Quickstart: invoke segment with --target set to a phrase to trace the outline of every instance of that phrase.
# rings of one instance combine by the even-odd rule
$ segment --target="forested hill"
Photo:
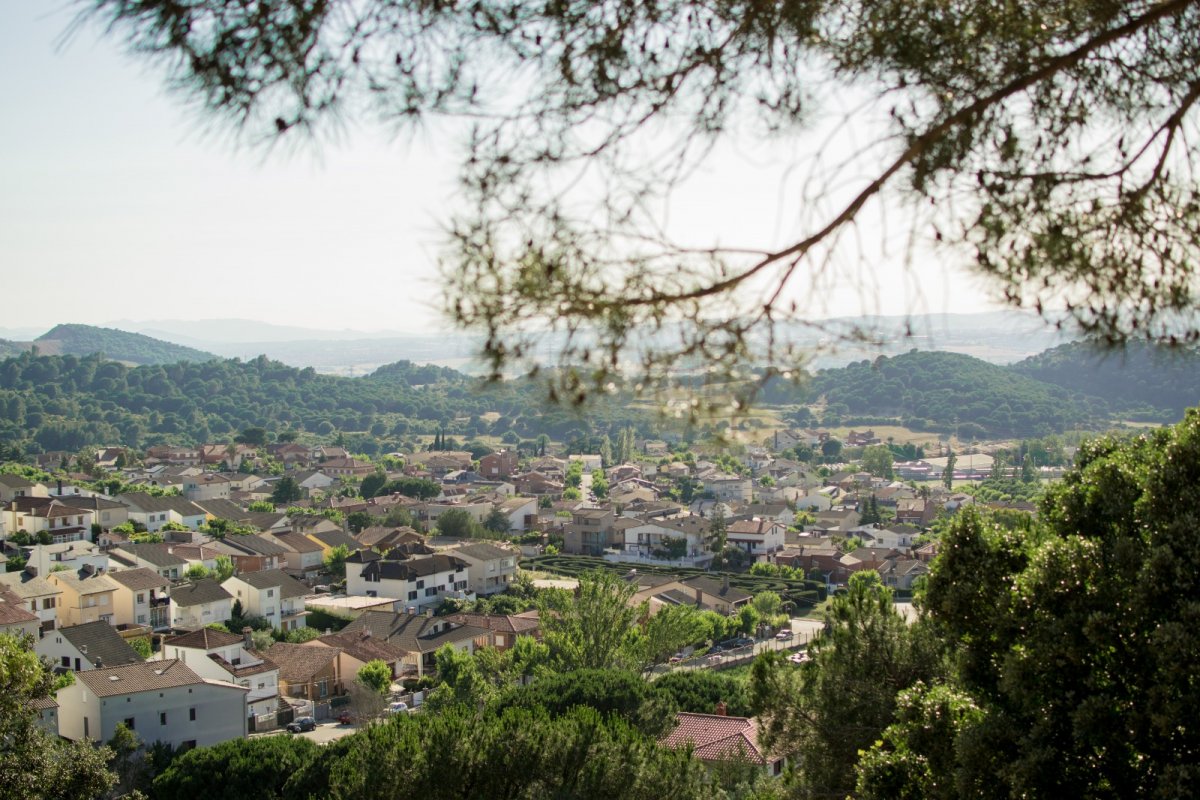
[[[1099,349],[1084,343],[1066,344],[1021,361],[1010,368],[1018,374],[1106,400],[1114,411],[1133,419],[1172,422],[1181,418],[1185,409],[1200,404],[1200,350],[1193,346],[1169,348],[1142,342],[1132,342],[1120,350]]]
[[[79,324],[61,324],[34,340],[40,352],[55,355],[85,356],[94,353],[102,353],[108,358],[137,365],[167,364],[183,361],[203,362],[218,358],[216,355],[193,348],[167,342],[141,334],[112,329]]]
[[[1107,412],[1104,404],[1062,387],[1040,381],[1007,368],[958,353],[913,351],[893,358],[883,357],[817,373],[807,390],[807,400],[823,399],[828,412],[851,417],[888,417],[903,420],[910,428],[957,431],[962,436],[1025,436],[1102,423]]]
[[[263,357],[244,362],[237,359],[131,367],[93,355],[81,357],[25,354],[0,361],[0,444],[35,450],[75,450],[91,445],[114,444],[141,447],[156,443],[195,443],[227,439],[230,434],[255,425],[274,431],[290,428],[327,436],[341,431],[351,451],[372,454],[398,448],[404,437],[416,433],[430,434],[440,427],[455,437],[514,434],[528,440],[542,433],[566,439],[646,420],[647,415],[616,403],[583,417],[560,409],[543,410],[537,387],[514,383],[489,388],[455,371],[403,362],[383,368],[369,379],[321,375],[311,368],[297,369]]]

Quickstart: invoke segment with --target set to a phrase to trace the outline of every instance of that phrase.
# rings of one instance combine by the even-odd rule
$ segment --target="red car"
[[[345,725],[353,724],[355,720],[353,712],[347,709],[348,710],[342,710],[337,716],[337,723]]]

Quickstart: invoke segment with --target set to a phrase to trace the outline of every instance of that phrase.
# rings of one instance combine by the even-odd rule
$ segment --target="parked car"
[[[793,636],[793,632],[789,629],[786,628],[779,631],[776,635],[775,639],[782,641],[790,640]]]
[[[731,650],[754,645],[754,640],[748,637],[741,636],[722,642],[721,645],[725,650]]]
[[[344,709],[337,715],[337,722],[344,725],[353,724],[355,721],[355,717],[352,711],[348,709]]]
[[[403,713],[407,713],[409,709],[408,705],[404,702],[398,701],[392,703],[389,707],[389,712],[393,714]]]
[[[295,719],[292,723],[287,724],[286,729],[289,733],[297,733],[311,731],[317,727],[315,719],[311,717],[302,717]]]

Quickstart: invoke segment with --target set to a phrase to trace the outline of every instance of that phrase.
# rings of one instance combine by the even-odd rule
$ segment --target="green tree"
[[[1190,588],[1200,584],[1200,568],[1193,559],[1175,557],[1189,549],[1200,500],[1200,412],[1192,410],[1179,425],[1125,441],[1106,437],[1083,445],[1077,456],[1077,468],[1046,493],[1038,517],[1015,527],[970,508],[959,513],[945,535],[924,596],[929,613],[945,632],[947,645],[956,655],[948,699],[913,699],[935,709],[949,702],[977,709],[936,726],[919,704],[912,725],[929,728],[926,736],[912,726],[892,731],[866,763],[861,784],[865,789],[901,785],[911,793],[925,780],[915,761],[944,764],[938,779],[954,781],[945,791],[978,796],[1169,796],[1193,794],[1198,783],[1190,753],[1200,742],[1187,720],[1200,692],[1190,676],[1198,635],[1191,621],[1195,603]]]
[[[355,680],[380,695],[386,694],[389,690],[392,682],[392,674],[391,669],[387,663],[381,660],[372,660],[360,668]]]
[[[333,547],[326,553],[323,561],[325,569],[334,575],[340,577],[344,577],[346,560],[351,554],[350,548],[342,543]]]
[[[510,528],[510,521],[507,515],[501,510],[497,508],[493,510],[483,522],[483,527],[492,533],[501,535],[509,533]]]
[[[687,646],[696,644],[704,640],[707,627],[699,612],[691,606],[669,606],[660,609],[646,620],[644,627],[642,665],[644,670],[665,662],[675,653]]]
[[[299,485],[293,477],[289,475],[283,475],[276,483],[271,496],[271,501],[277,506],[281,505],[285,506],[295,501],[300,500],[303,496],[303,491]]]
[[[890,479],[894,477],[893,465],[894,457],[891,450],[886,445],[866,446],[861,456],[862,468],[873,476]]]
[[[203,563],[196,562],[189,565],[185,571],[183,577],[188,580],[192,581],[201,580],[210,577],[212,573]]]
[[[302,737],[268,736],[245,739],[234,739],[209,747],[194,748],[176,757],[167,769],[153,781],[154,796],[161,800],[193,800],[199,796],[212,797],[221,800],[277,800],[293,796],[284,791],[285,785],[294,773],[303,769],[316,758],[320,750],[317,744]]]
[[[944,487],[948,490],[953,489],[954,472],[957,460],[956,456],[951,449],[947,458],[947,463],[942,475],[942,480]]]
[[[727,714],[735,716],[754,716],[754,710],[751,705],[749,691],[746,683],[725,673],[700,669],[690,670],[676,670],[658,678],[652,683],[656,692],[667,695],[672,706],[681,711],[710,714],[715,712],[718,703],[725,703]]]
[[[438,535],[456,538],[470,538],[476,536],[479,530],[480,526],[468,512],[462,509],[451,509],[440,514],[435,524]]]
[[[617,715],[646,735],[658,736],[673,727],[675,707],[669,694],[657,690],[657,682],[648,682],[632,672],[603,669],[587,669],[567,672],[551,672],[531,684],[511,688],[498,701],[499,707],[541,708],[553,716],[560,716],[575,707],[584,706],[595,710],[606,716]]]
[[[264,512],[269,513],[276,511],[274,504],[269,501],[263,500],[251,502],[247,507],[247,511],[258,513]]]
[[[153,653],[151,641],[148,637],[135,637],[129,641],[130,646],[134,649],[143,660],[149,660]]]
[[[66,798],[102,796],[115,785],[117,778],[106,766],[113,754],[107,747],[97,748],[89,741],[73,742],[48,734],[39,727],[32,701],[50,696],[53,681],[50,672],[33,651],[31,639],[0,634],[0,740],[5,744],[0,750],[0,799],[25,800],[29,798]]]
[[[230,556],[222,554],[214,558],[215,566],[213,572],[213,576],[216,581],[220,583],[232,577],[235,571],[235,566]]]
[[[249,445],[257,447],[264,447],[267,443],[267,431],[261,427],[250,427],[244,429],[234,439],[236,443]]]
[[[637,590],[637,584],[625,582],[610,571],[593,571],[580,576],[579,588],[571,595],[545,594],[539,603],[543,632],[543,640],[549,648],[554,669],[562,671],[621,668],[640,670],[643,658],[641,634],[636,622],[645,614],[645,608],[630,605],[630,600]]]
[[[380,495],[388,481],[385,471],[378,470],[364,477],[360,485],[360,492],[361,496],[368,499]]]
[[[859,752],[870,747],[892,721],[898,692],[922,680],[927,681],[941,673],[939,650],[923,626],[910,627],[893,607],[891,594],[874,571],[860,571],[851,577],[848,594],[831,599],[826,614],[826,631],[809,645],[811,662],[796,669],[778,653],[763,654],[754,665],[752,683],[753,702],[760,711],[765,742],[790,756],[798,766],[797,787],[801,797],[847,796],[855,787],[855,769]]]

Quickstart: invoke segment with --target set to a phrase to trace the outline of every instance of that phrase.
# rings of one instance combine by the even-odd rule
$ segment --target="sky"
[[[153,66],[121,54],[119,44],[87,28],[62,41],[73,14],[69,7],[16,0],[0,0],[0,285],[5,297],[0,328],[46,329],[63,322],[102,324],[116,320],[239,318],[314,328],[425,333],[440,331],[437,260],[444,225],[456,199],[456,134],[449,126],[434,125],[397,141],[370,127],[350,128],[338,143],[286,153],[236,148],[166,90]],[[789,157],[788,149],[735,146],[724,148],[670,208],[671,229],[692,240],[712,235],[725,244],[759,243],[793,235],[795,203],[788,201],[780,161]],[[975,280],[933,258],[923,260],[915,274],[867,264],[870,292],[831,285],[819,311],[823,315],[971,312],[995,308]],[[867,220],[859,235],[870,239],[878,222]]]

